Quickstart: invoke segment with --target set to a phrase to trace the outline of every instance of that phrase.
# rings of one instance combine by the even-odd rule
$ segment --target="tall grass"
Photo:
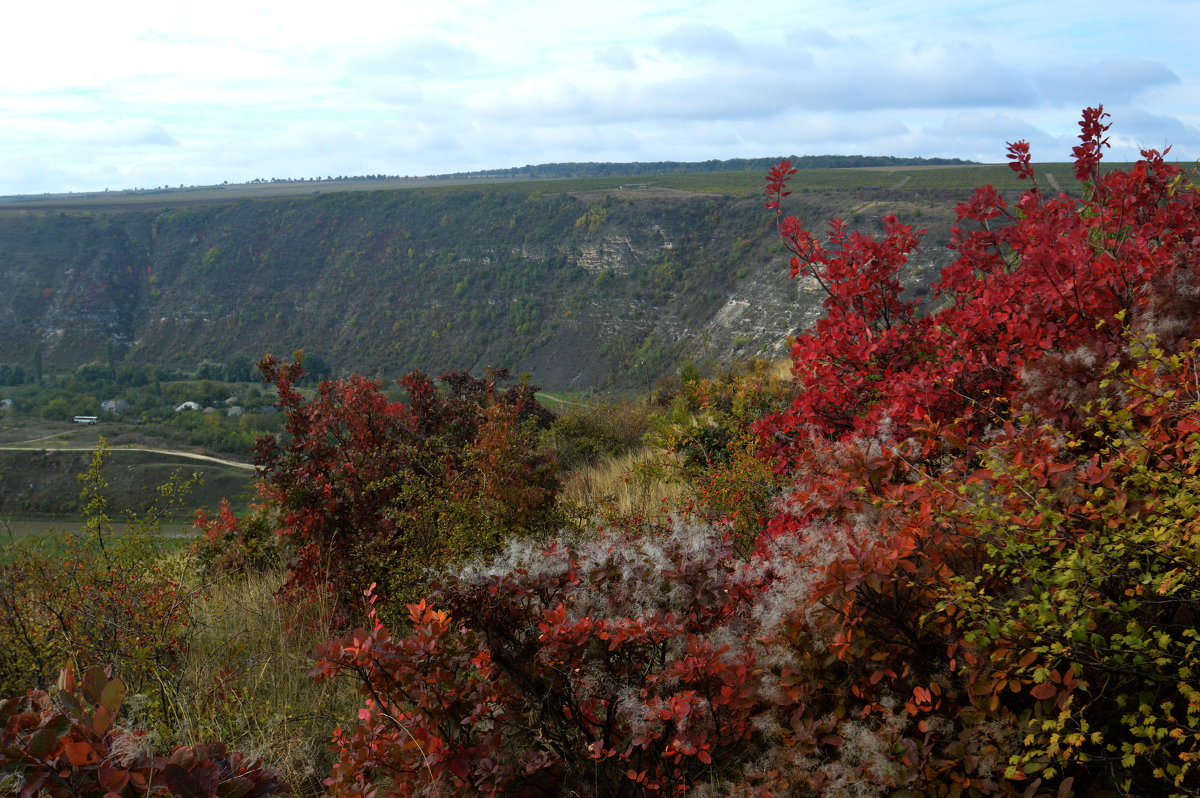
[[[638,517],[650,520],[663,520],[674,511],[684,507],[694,507],[698,500],[697,487],[685,479],[679,470],[666,466],[672,454],[639,443],[653,427],[652,415],[671,403],[674,393],[682,389],[677,386],[658,399],[658,408],[648,401],[585,405],[567,411],[559,419],[547,440],[557,451],[565,471],[562,500],[583,526],[598,517]],[[791,359],[779,359],[766,364],[764,375],[769,381],[791,381]]]
[[[190,745],[221,739],[229,748],[260,758],[281,771],[299,795],[318,795],[335,759],[328,747],[335,727],[352,722],[361,700],[347,679],[317,685],[307,674],[313,663],[309,653],[318,642],[334,636],[334,631],[319,621],[330,614],[317,606],[303,617],[274,599],[284,577],[283,571],[222,576],[197,588],[192,635],[187,653],[172,684],[173,743]],[[184,563],[180,572],[196,567],[194,563]]]
[[[622,517],[636,516],[651,520],[664,520],[671,510],[687,504],[692,498],[689,486],[675,480],[662,479],[639,467],[649,464],[656,456],[655,451],[647,447],[604,459],[593,465],[569,474],[564,482],[563,499],[568,507],[579,508],[576,512],[587,515],[599,510],[601,515],[615,514]]]

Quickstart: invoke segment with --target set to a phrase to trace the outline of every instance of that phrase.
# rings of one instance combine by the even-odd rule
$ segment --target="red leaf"
[[[1041,700],[1048,699],[1057,694],[1057,688],[1051,682],[1047,681],[1033,686],[1030,690],[1030,694],[1035,698]]]

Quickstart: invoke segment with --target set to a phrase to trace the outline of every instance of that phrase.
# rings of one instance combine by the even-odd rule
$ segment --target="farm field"
[[[763,189],[763,173],[757,170],[693,174],[541,179],[497,177],[463,178],[394,178],[375,180],[292,181],[51,195],[25,195],[0,197],[0,213],[32,211],[132,210],[229,203],[247,200],[291,198],[329,193],[423,189],[458,190],[486,187],[490,192],[557,193],[630,191],[643,192],[661,189],[750,197]],[[802,170],[792,184],[793,191],[886,189],[939,190],[969,190],[988,183],[1003,191],[1023,188],[1007,163],[958,166],[922,166],[870,167]],[[1041,175],[1052,175],[1066,189],[1073,180],[1070,163],[1038,164]],[[1126,168],[1128,164],[1113,163],[1107,168]]]
[[[399,178],[383,180],[289,181],[270,183],[255,183],[142,190],[127,190],[70,194],[23,195],[0,197],[0,212],[28,210],[60,210],[79,209],[132,210],[162,207],[214,204],[259,199],[278,199],[335,193],[423,188],[466,184],[473,181],[440,180],[420,178]]]

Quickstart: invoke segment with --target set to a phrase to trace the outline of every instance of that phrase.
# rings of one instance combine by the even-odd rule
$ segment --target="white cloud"
[[[594,51],[593,62],[608,69],[619,71],[633,71],[636,67],[633,57],[627,48],[618,46],[611,46]]]
[[[1035,77],[1039,90],[1050,102],[1060,105],[1092,105],[1100,103],[1116,104],[1129,102],[1149,89],[1182,82],[1179,75],[1159,62],[1140,57],[1114,57],[1093,61],[1057,64],[1039,70]]]
[[[552,124],[574,121],[615,124],[633,121],[688,119],[758,120],[789,111],[855,111],[910,108],[1027,107],[1036,104],[1037,96],[1029,80],[989,55],[962,44],[937,44],[871,51],[843,46],[817,51],[754,46],[755,57],[730,44],[719,51],[729,59],[716,62],[707,52],[671,48],[669,57],[646,62],[636,72],[615,73],[590,69],[564,68],[549,74],[531,76],[496,91],[477,92],[467,99],[471,111],[501,120]],[[699,41],[714,31],[688,32],[688,42]]]
[[[727,30],[719,26],[693,23],[686,23],[657,38],[656,43],[661,50],[670,53],[678,53],[686,56],[707,59],[720,59],[730,57],[741,57],[742,47],[735,37]]]
[[[470,46],[440,38],[439,37],[407,37],[377,51],[355,56],[350,63],[353,71],[372,76],[406,76],[428,78],[439,78],[458,77],[476,72],[483,60]]]
[[[1143,149],[1156,149],[1161,152],[1170,145],[1173,155],[1184,153],[1200,153],[1200,125],[1188,124],[1173,116],[1153,113],[1136,107],[1116,107],[1111,110],[1116,123],[1110,131],[1110,142],[1114,150],[1123,147],[1126,151],[1122,158],[1128,160],[1136,157],[1136,153]]]
[[[157,122],[147,119],[127,119],[98,125],[76,126],[69,136],[75,143],[86,146],[122,149],[127,148],[154,147],[179,147],[179,142],[173,137]]]

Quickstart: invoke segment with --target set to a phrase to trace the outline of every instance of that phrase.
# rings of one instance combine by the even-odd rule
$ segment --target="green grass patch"
[[[79,551],[86,545],[82,522],[61,524],[51,531],[32,533],[0,534],[0,565],[16,562],[32,554],[50,558],[60,558]],[[180,553],[190,548],[194,535],[164,534],[154,536],[149,547],[163,556]],[[111,544],[124,536],[124,531],[117,529],[107,539]]]

